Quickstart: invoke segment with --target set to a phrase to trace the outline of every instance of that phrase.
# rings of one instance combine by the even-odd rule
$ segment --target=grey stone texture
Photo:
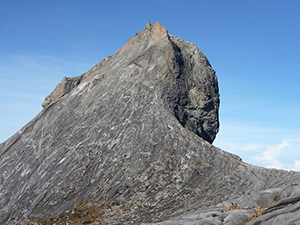
[[[37,220],[55,218],[56,224],[67,224],[63,217],[70,218],[75,215],[82,220],[77,223],[102,224],[280,224],[296,224],[299,219],[300,173],[266,169],[246,164],[237,156],[226,152],[211,145],[219,129],[218,113],[219,99],[217,77],[205,55],[193,44],[169,34],[164,26],[157,22],[153,25],[147,23],[146,28],[135,35],[112,56],[108,56],[86,73],[73,78],[64,78],[47,98],[43,104],[44,109],[31,121],[13,136],[0,145],[0,223],[19,224],[38,224]]]
[[[64,79],[58,84],[53,92],[45,98],[45,100],[42,104],[43,108],[57,101],[64,96],[72,91],[74,87],[76,87],[81,81],[83,77],[83,75],[81,75],[76,77],[70,78],[64,77]]]

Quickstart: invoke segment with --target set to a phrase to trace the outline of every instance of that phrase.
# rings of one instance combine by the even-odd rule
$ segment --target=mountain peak
[[[256,217],[251,213],[271,213],[257,218],[274,219],[281,224],[287,224],[289,220],[283,220],[279,213],[291,211],[295,219],[299,218],[299,209],[298,204],[300,189],[296,186],[300,181],[300,173],[264,169],[246,164],[238,157],[213,146],[212,143],[219,129],[219,92],[216,74],[205,56],[196,45],[169,34],[164,26],[157,22],[152,25],[148,22],[145,29],[134,35],[112,56],[108,56],[88,71],[76,77],[64,78],[47,98],[43,104],[44,109],[32,120],[13,136],[0,145],[0,224],[79,224],[83,223],[104,224],[133,224],[152,223],[164,221],[159,225],[176,224],[200,224],[204,223],[217,224],[240,224]]]
[[[167,29],[162,25],[160,24],[162,23],[156,22],[155,24],[151,25],[150,22],[147,22],[145,29],[140,31],[135,35],[128,40],[123,48],[120,48],[118,51],[122,49],[123,50],[128,50],[134,46],[135,44],[139,43],[144,40],[149,39],[147,40],[151,40],[150,44],[158,44],[161,42],[167,42],[169,37]]]
[[[129,83],[135,88],[152,88],[152,91],[158,89],[159,99],[164,100],[166,107],[169,107],[181,124],[209,142],[212,143],[218,131],[219,125],[218,116],[219,102],[219,98],[217,78],[206,57],[195,45],[174,36],[169,35],[165,27],[158,22],[152,25],[148,22],[145,30],[140,31],[128,40],[125,45],[117,50],[115,55],[103,60],[88,72],[72,78],[65,78],[60,82],[52,93],[47,97],[42,105],[45,107],[67,95],[76,87],[80,84],[81,86],[86,85],[87,82],[92,83],[98,82],[101,73],[111,74],[112,78],[120,71],[129,71],[134,74],[133,70],[140,75],[133,77],[131,76],[127,77],[127,72],[121,73],[118,81],[111,85],[116,85],[120,80],[125,79],[124,82]],[[140,84],[133,84],[140,80],[144,81]],[[108,77],[106,82],[110,82]]]

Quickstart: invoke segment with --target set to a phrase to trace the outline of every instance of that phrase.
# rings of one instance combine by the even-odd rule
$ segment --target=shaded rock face
[[[299,192],[296,183],[300,181],[300,174],[254,167],[242,162],[239,157],[225,152],[211,145],[218,131],[219,124],[218,119],[219,96],[216,76],[207,59],[195,45],[168,34],[167,29],[158,22],[153,25],[147,22],[146,29],[139,32],[134,36],[112,56],[107,57],[86,73],[74,78],[64,78],[47,98],[43,104],[44,108],[35,118],[8,140],[0,145],[0,224],[6,223],[19,224],[25,221],[31,223],[55,217],[57,223],[66,224],[72,218],[79,223],[110,224],[150,223],[175,224],[190,224],[194,221],[205,224],[237,224],[241,221],[246,221],[256,207],[273,207],[272,216],[283,205],[295,203]],[[281,194],[283,203],[273,199]],[[233,213],[226,208],[240,210]],[[290,191],[278,192],[284,188]]]

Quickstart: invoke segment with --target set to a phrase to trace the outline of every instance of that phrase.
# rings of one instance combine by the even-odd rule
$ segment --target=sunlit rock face
[[[76,77],[63,79],[46,99],[43,105],[44,109],[31,121],[12,137],[0,145],[0,223],[20,224],[25,221],[31,224],[37,223],[78,224],[82,223],[103,224],[139,224],[143,223],[178,224],[204,224],[208,221],[212,224],[241,224],[252,216],[258,209],[268,215],[267,208],[272,208],[269,218],[275,218],[280,207],[291,204],[297,208],[299,174],[260,168],[243,163],[239,157],[221,150],[211,145],[218,131],[219,125],[218,117],[219,97],[217,77],[206,57],[195,45],[169,34],[165,27],[157,22],[153,25],[147,23],[146,28],[135,35],[112,56],[108,56],[89,71]]]

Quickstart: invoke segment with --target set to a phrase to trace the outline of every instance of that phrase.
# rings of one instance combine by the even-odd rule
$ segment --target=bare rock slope
[[[153,25],[147,23],[146,28],[135,35],[112,56],[107,57],[86,73],[73,78],[64,78],[42,104],[44,108],[35,118],[9,139],[0,145],[0,223],[19,224],[72,224],[209,224],[299,224],[300,216],[300,202],[299,173],[264,169],[243,163],[239,157],[228,153],[211,145],[218,131],[219,125],[218,117],[219,95],[216,75],[204,54],[193,44],[169,34],[164,26],[157,22]]]

